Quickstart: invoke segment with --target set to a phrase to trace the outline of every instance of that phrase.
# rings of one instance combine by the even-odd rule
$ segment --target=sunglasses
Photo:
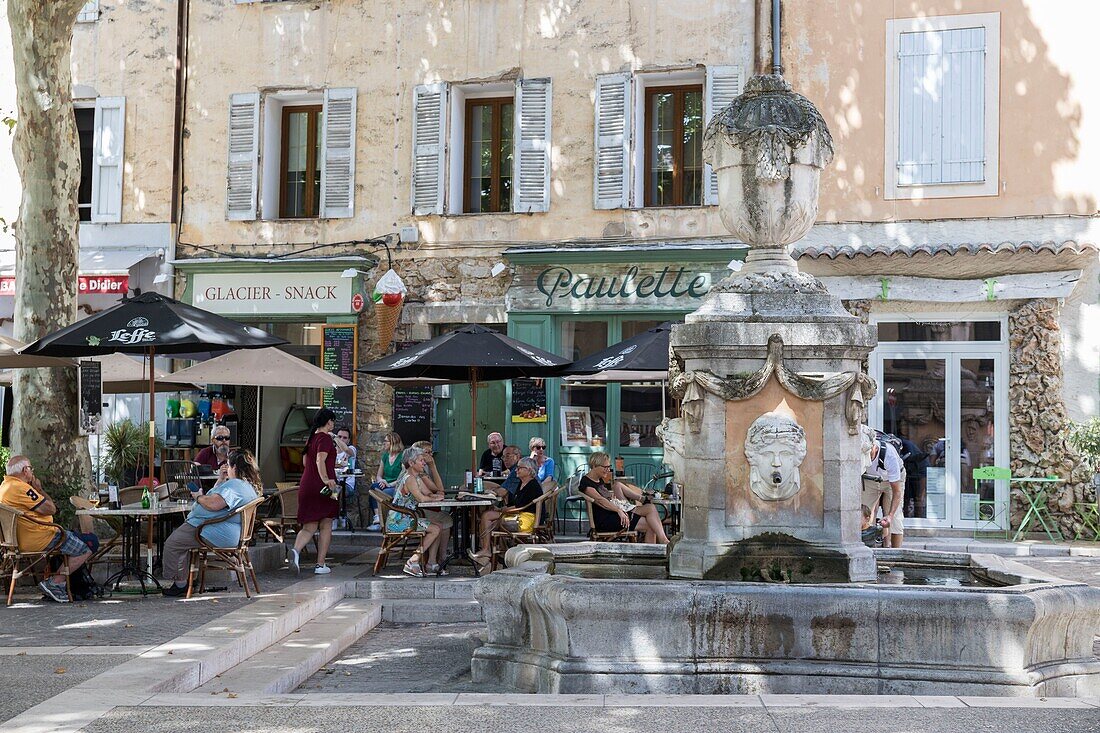
[[[596,467],[596,468],[605,469],[609,469],[611,468],[611,464],[602,464],[597,466]]]
[[[212,439],[215,441],[229,441],[231,437],[227,436],[216,436]]]
[[[537,444],[533,446],[533,449],[538,450],[545,450],[547,446],[545,445],[541,445]]]

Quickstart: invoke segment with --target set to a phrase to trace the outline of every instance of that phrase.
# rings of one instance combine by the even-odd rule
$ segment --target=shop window
[[[92,212],[93,151],[93,147],[95,120],[95,108],[74,108],[79,144],[81,171],[78,193],[78,207],[79,221],[90,221]]]
[[[285,106],[282,111],[282,153],[280,167],[280,218],[317,218],[321,184],[319,163],[320,149],[320,136],[318,131],[322,109],[321,105]]]
[[[999,14],[989,13],[887,21],[887,63],[886,192],[887,199],[998,195],[998,126]]]
[[[645,90],[645,206],[697,206],[703,202],[703,164],[702,160],[703,94],[701,85],[649,88]]]
[[[950,322],[919,321],[917,322],[882,322],[878,324],[878,341],[883,342],[963,342],[967,341],[990,342],[1002,341],[1001,321],[966,321]]]
[[[607,387],[603,385],[577,384],[562,381],[560,405],[564,408],[574,407],[587,408],[591,424],[591,446],[596,447],[606,446],[607,438]],[[606,348],[608,344],[609,323],[605,321],[591,320],[563,320],[561,324],[561,355],[574,361]]]
[[[656,430],[664,416],[676,417],[676,402],[668,391],[667,386],[659,383],[629,383],[620,385],[619,432],[618,445],[623,448],[636,448],[659,447],[663,445],[656,434]],[[659,325],[662,321],[625,321],[621,323],[621,341],[627,340]]]
[[[511,97],[490,99],[471,99],[466,102],[465,139],[465,163],[464,182],[465,194],[464,213],[502,212],[511,210],[513,155],[513,131],[514,103]]]

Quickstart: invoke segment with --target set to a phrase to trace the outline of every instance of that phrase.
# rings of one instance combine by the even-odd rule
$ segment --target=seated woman
[[[530,457],[535,461],[537,468],[536,476],[538,481],[545,486],[550,482],[555,481],[555,462],[548,454],[547,443],[545,439],[535,436],[530,439],[529,443]]]
[[[391,432],[384,437],[378,468],[371,488],[380,490],[390,496],[394,496],[395,487],[401,473],[404,446],[401,436],[395,432]],[[378,531],[380,527],[380,520],[377,504],[372,497],[370,503],[373,514],[372,523],[367,527],[368,531]]]
[[[600,532],[615,532],[625,528],[644,533],[644,541],[648,543],[668,544],[668,540],[656,507],[652,503],[638,504],[644,494],[636,487],[614,480],[611,459],[606,452],[594,452],[588,458],[589,471],[580,479],[578,490],[593,501],[593,518],[596,530]]]
[[[504,493],[503,497],[508,507],[527,507],[544,493],[542,485],[537,478],[537,468],[535,459],[529,457],[519,458],[516,467],[516,473],[520,481],[520,487],[514,496]],[[488,562],[491,556],[490,533],[501,515],[501,511],[494,509],[487,509],[481,514],[479,537],[479,551],[471,556],[479,565]],[[516,515],[519,525],[517,532],[524,533],[532,532],[537,518],[534,511],[524,511]]]
[[[449,515],[438,511],[424,510],[425,517],[418,520],[418,531],[425,532],[424,539],[403,567],[403,572],[414,577],[422,577],[427,573],[439,572],[439,562],[448,542],[452,520]],[[440,500],[444,498],[443,490],[435,486],[428,474],[423,449],[411,447],[404,451],[402,462],[405,469],[398,480],[393,501],[395,505],[415,510],[420,502]],[[393,511],[387,518],[387,532],[405,532],[412,525],[412,518]]]
[[[173,583],[164,587],[163,594],[169,597],[185,596],[189,572],[189,550],[200,547],[196,528],[207,521],[225,516],[256,499],[263,489],[258,467],[250,451],[242,449],[230,453],[225,470],[227,478],[205,494],[191,492],[196,504],[183,523],[165,540],[162,557],[163,578]],[[203,528],[202,539],[217,547],[235,547],[241,539],[241,521],[239,515],[228,520]]]

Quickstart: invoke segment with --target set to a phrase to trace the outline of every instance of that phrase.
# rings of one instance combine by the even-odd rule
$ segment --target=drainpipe
[[[771,73],[774,75],[782,75],[783,69],[781,62],[781,0],[772,0],[771,5],[771,20],[772,62]]]
[[[190,0],[180,0],[177,4],[177,24],[175,58],[175,102],[173,132],[171,208],[170,219],[172,230],[168,248],[157,279],[166,278],[168,295],[174,298],[174,267],[169,263],[176,258],[177,243],[182,229],[184,206],[184,183],[185,177],[184,162],[184,128],[186,120],[187,69],[188,68]]]

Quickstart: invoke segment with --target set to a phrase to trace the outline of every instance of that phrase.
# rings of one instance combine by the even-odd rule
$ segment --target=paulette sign
[[[694,309],[713,284],[726,275],[727,271],[720,265],[688,265],[653,263],[633,265],[558,265],[518,268],[516,281],[507,296],[509,310],[572,311],[597,310],[634,305]]]
[[[197,273],[193,278],[193,305],[224,315],[312,314],[320,315],[347,314],[352,312],[353,279],[340,277],[340,271],[327,272],[281,273]]]

